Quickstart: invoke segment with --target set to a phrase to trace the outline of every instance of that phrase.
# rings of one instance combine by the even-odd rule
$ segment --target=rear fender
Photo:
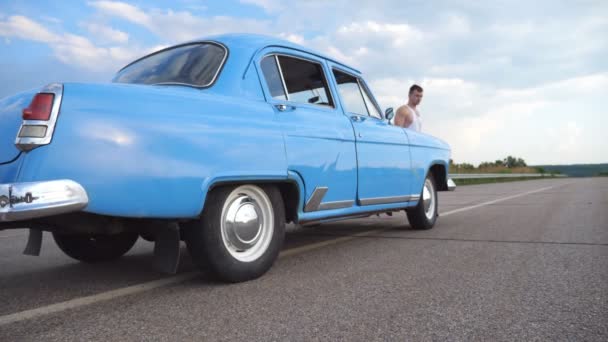
[[[217,181],[231,179],[287,179],[287,168],[281,128],[275,119],[275,113],[267,103],[207,94],[193,88],[115,84],[78,84],[66,83],[59,118],[52,143],[29,152],[25,158],[19,178],[20,182],[60,179],[70,179],[82,185],[89,195],[89,204],[85,211],[101,215],[132,217],[175,218],[194,218],[201,213],[207,190]]]

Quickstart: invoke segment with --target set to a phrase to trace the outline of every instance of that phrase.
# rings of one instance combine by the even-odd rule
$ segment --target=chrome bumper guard
[[[53,181],[33,182],[22,183],[0,184],[0,222],[6,222],[17,221],[48,216],[76,211],[80,210],[86,207],[88,203],[88,197],[86,192],[80,184],[70,180],[57,180]]]
[[[447,181],[448,191],[455,191],[456,187],[456,185],[454,181],[450,178],[449,177]]]

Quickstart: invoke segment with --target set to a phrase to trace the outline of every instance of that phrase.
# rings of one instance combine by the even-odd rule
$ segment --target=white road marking
[[[497,203],[524,196],[531,194],[540,192],[556,187],[555,185],[546,187],[530,191],[514,195],[493,200],[457,209],[456,209],[443,213],[440,212],[440,217],[448,216],[454,214],[478,208]]]
[[[200,272],[194,271],[170,277],[147,282],[97,294],[78,298],[37,308],[6,315],[0,317],[0,326],[18,322],[46,315],[80,307],[113,299],[143,292],[165,286],[175,284],[195,278],[200,276]],[[326,246],[355,239],[359,237],[376,234],[386,230],[387,228],[369,231],[321,242],[285,250],[279,254],[279,258],[295,255]]]
[[[197,272],[188,272],[180,275],[139,284],[88,296],[78,298],[50,305],[2,316],[0,316],[0,326],[18,322],[38,317],[44,315],[55,313],[88,305],[116,298],[134,294],[192,279],[200,274]]]
[[[46,315],[93,304],[105,301],[139,293],[169,285],[175,284],[195,278],[199,276],[199,272],[194,271],[170,277],[143,283],[79,298],[74,299],[37,308],[6,315],[0,317],[0,326],[35,318]],[[356,234],[285,250],[279,256],[279,258],[300,254],[309,251],[331,245],[382,232],[391,228],[385,228]],[[556,186],[551,186],[542,188],[470,206],[449,211],[445,213],[441,213],[441,216],[446,216],[465,211],[471,210],[496,203],[551,189]]]
[[[25,236],[27,236],[27,233],[19,233],[21,234],[16,234],[4,235],[0,236],[0,239],[9,238]]]

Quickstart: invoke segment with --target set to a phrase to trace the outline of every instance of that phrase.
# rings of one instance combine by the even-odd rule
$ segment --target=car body
[[[209,203],[209,194],[219,187],[246,185],[273,186],[280,193],[286,222],[313,224],[334,220],[415,208],[422,202],[425,181],[430,178],[437,190],[454,189],[448,177],[449,147],[445,142],[426,134],[391,125],[358,70],[298,45],[270,37],[253,35],[221,35],[181,44],[141,58],[119,71],[113,82],[105,84],[57,83],[0,100],[0,202],[0,229],[31,227],[28,249],[37,254],[42,230],[73,235],[86,234],[112,235],[130,232],[161,244],[166,240],[184,239],[183,226],[202,218]],[[39,120],[34,112],[41,108],[49,110],[48,120]],[[251,215],[259,215],[261,209],[253,207]],[[22,118],[21,110],[30,103]]]

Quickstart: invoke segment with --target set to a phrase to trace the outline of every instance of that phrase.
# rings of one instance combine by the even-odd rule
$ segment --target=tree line
[[[524,159],[512,156],[508,156],[503,159],[499,159],[492,162],[483,162],[479,164],[478,168],[482,169],[483,168],[501,167],[508,168],[516,168],[527,167],[527,164]],[[469,163],[454,163],[452,159],[450,159],[450,168],[462,169],[469,170],[475,169],[475,166]]]

